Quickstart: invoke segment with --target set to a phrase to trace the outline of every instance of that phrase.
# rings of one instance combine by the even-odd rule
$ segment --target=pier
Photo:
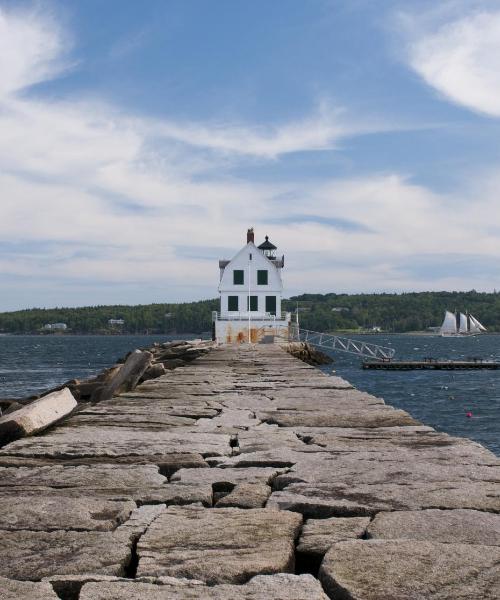
[[[500,369],[500,362],[483,360],[484,359],[462,360],[445,360],[430,358],[420,360],[394,360],[372,361],[365,361],[362,365],[363,369],[380,370],[474,370],[483,369],[496,370]]]
[[[0,598],[7,600],[126,600],[236,599],[261,600],[393,599],[438,600],[469,598],[492,600],[500,597],[500,459],[479,444],[438,432],[376,397],[357,390],[344,379],[327,375],[291,355],[276,344],[216,347],[191,362],[105,401],[81,403],[74,414],[42,434],[13,441],[0,450],[1,539]]]

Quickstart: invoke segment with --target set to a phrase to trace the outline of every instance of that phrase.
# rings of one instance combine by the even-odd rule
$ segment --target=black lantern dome
[[[269,259],[274,260],[276,257],[276,253],[277,247],[269,241],[269,238],[266,234],[265,239],[265,241],[257,247],[264,253],[265,257],[266,255]]]

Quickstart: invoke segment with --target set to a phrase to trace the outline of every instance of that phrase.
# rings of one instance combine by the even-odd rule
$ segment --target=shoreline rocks
[[[0,418],[0,446],[4,445],[12,441],[26,436],[30,436],[47,428],[59,421],[71,413],[77,405],[76,401],[68,388],[64,388],[63,390],[51,393],[19,409],[8,413]]]

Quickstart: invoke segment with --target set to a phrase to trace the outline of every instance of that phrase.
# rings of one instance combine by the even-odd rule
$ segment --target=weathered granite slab
[[[254,508],[262,508],[266,503],[271,493],[271,488],[267,485],[260,483],[240,483],[228,494],[217,501],[216,505],[218,508],[229,507],[234,507],[247,509]]]
[[[34,401],[20,409],[6,415],[0,418],[0,445],[2,445],[22,437],[32,435],[47,428],[69,414],[77,405],[76,401],[68,388],[64,388],[63,390],[54,392]]]
[[[14,453],[9,454],[7,447],[4,453],[0,452],[0,467],[24,467],[28,468],[49,467],[64,465],[64,467],[89,466],[108,466],[112,464],[118,469],[124,466],[139,466],[153,464],[156,468],[160,468],[162,473],[168,476],[183,468],[205,468],[209,466],[200,454],[194,453],[175,453],[158,455],[154,454],[144,454],[138,455],[128,454],[112,457],[101,456],[67,457],[27,456],[18,456]]]
[[[500,515],[473,510],[443,510],[429,509],[431,510],[414,511],[382,512],[377,514],[375,518],[368,527],[368,538],[384,539],[409,539],[447,543],[460,543],[477,544],[487,546],[500,546]]]
[[[242,483],[261,483],[269,485],[279,474],[283,473],[287,469],[250,467],[246,468],[219,468],[215,467],[213,468],[196,469],[198,468],[181,469],[174,473],[171,479],[171,482],[193,483],[200,482],[212,484],[225,484],[236,485]]]
[[[333,544],[343,541],[360,538],[364,535],[370,522],[370,518],[366,517],[354,517],[351,518],[308,519],[303,526],[297,547],[297,551],[301,553],[317,556],[323,556]]]
[[[104,583],[114,582],[129,581],[123,578],[109,575],[83,574],[81,575],[54,575],[43,579],[44,582],[49,583],[57,594],[58,597],[64,600],[78,600],[80,591],[84,584],[92,582],[106,582]]]
[[[226,409],[219,415],[213,418],[207,419],[199,419],[196,426],[202,431],[211,431],[221,427],[233,427],[244,430],[250,427],[254,427],[260,423],[261,421],[257,419],[254,412],[248,410]]]
[[[22,487],[16,488],[16,493],[22,495],[27,501],[34,502],[37,497],[44,497],[46,501],[57,502],[57,498],[76,499],[83,497],[90,497],[104,501],[129,500],[138,505],[163,503],[169,505],[184,505],[198,503],[208,507],[212,506],[213,500],[212,486],[208,484],[167,484],[152,488],[132,487],[125,489],[88,489],[83,492],[78,488],[50,488]],[[6,503],[13,498],[12,488],[0,488],[0,503]]]
[[[405,411],[382,405],[374,408],[344,410],[344,411],[331,409],[327,412],[294,410],[290,411],[281,410],[264,413],[258,413],[258,417],[263,421],[273,424],[277,424],[281,427],[294,427],[298,426],[321,427],[380,427],[414,425],[419,423]]]
[[[319,582],[310,575],[294,575],[281,573],[276,575],[262,575],[252,578],[248,583],[241,585],[222,584],[211,587],[184,582],[156,585],[144,583],[127,582],[89,583],[83,586],[80,595],[80,600],[143,600],[328,600]]]
[[[494,512],[500,512],[500,490],[498,484],[478,482],[452,482],[442,481],[433,483],[421,482],[401,485],[395,484],[382,484],[370,485],[353,483],[353,485],[329,483],[312,484],[308,483],[292,484],[282,491],[273,492],[267,503],[267,507],[283,510],[290,510],[302,513],[305,517],[322,518],[336,516],[369,516],[381,511],[404,510],[415,510],[429,508],[452,509],[464,508]]]
[[[118,394],[135,388],[138,382],[150,364],[153,357],[152,352],[136,350],[129,354],[125,362],[104,387],[99,395],[100,400],[104,400]]]
[[[336,454],[323,451],[322,454],[302,455],[295,466],[289,472],[279,476],[276,482],[276,487],[280,488],[294,482],[325,483],[333,482],[351,484],[411,484],[417,482],[463,481],[468,482],[474,481],[500,483],[500,459],[497,465],[489,464],[483,465],[481,459],[470,456],[468,462],[457,459],[451,450],[447,460],[425,456],[432,453],[428,448],[424,451],[379,452],[375,455],[363,452]]]
[[[137,549],[139,560],[137,576],[172,576],[198,579],[212,585],[220,583],[244,583],[253,575],[294,571],[294,539],[298,534],[302,520],[301,516],[293,513],[260,509],[243,510],[235,508],[209,509],[190,507],[180,508],[176,507],[168,509],[157,518],[139,541]]]
[[[77,531],[111,531],[126,520],[136,507],[135,501],[113,501],[101,500],[87,496],[75,498],[67,497],[24,496],[16,494],[2,498],[2,508],[0,512],[0,530],[18,531],[22,530],[41,531],[72,530]]]
[[[61,427],[42,437],[19,440],[11,444],[0,453],[26,457],[42,457],[59,459],[84,458],[99,458],[100,460],[125,456],[157,456],[160,460],[163,455],[178,453],[197,453],[207,456],[231,455],[230,436],[221,434],[200,432],[183,435],[179,427],[174,431],[156,431],[137,429],[133,427],[114,427],[80,426],[78,427]]]
[[[410,540],[371,540],[341,542],[332,546],[324,558],[320,571],[321,582],[331,598],[374,600],[468,600],[472,599],[495,600],[500,597],[500,548],[489,546],[458,544],[444,544]]]
[[[300,382],[293,381],[292,386],[287,387],[281,386],[269,393],[269,397],[272,401],[271,409],[287,411],[316,412],[320,411],[345,410],[350,408],[359,409],[375,408],[386,405],[383,399],[352,388],[346,389],[326,388],[320,389],[309,379],[309,386],[304,386],[304,382],[300,381],[301,386],[296,384]],[[318,376],[322,382],[326,376],[318,372]]]
[[[197,424],[195,419],[170,415],[162,413],[149,412],[145,410],[143,412],[125,413],[115,412],[95,413],[83,412],[72,417],[68,425],[73,427],[83,425],[121,427],[129,427],[133,426],[139,429],[161,429],[174,428],[180,426],[192,426]]]
[[[51,585],[47,582],[39,582],[17,581],[0,577],[0,598],[3,600],[59,600],[58,596],[54,591]]]
[[[88,573],[123,576],[131,558],[130,544],[114,537],[112,532],[94,532],[59,531],[49,532],[27,531],[0,531],[0,538],[2,542],[2,559],[0,563],[0,576],[24,580],[36,580],[56,574],[75,574]]]
[[[155,505],[144,505],[134,510],[127,521],[118,527],[114,532],[114,538],[119,540],[130,541],[136,541],[140,536],[144,534],[146,530],[159,515],[164,512],[166,505],[164,504],[157,504]]]
[[[71,489],[76,488],[84,490],[93,489],[109,489],[125,491],[133,487],[155,488],[169,482],[160,472],[157,466],[152,464],[140,465],[122,465],[104,464],[73,466],[67,466],[59,464],[35,467],[0,468],[0,488],[33,487],[48,487],[60,489]]]

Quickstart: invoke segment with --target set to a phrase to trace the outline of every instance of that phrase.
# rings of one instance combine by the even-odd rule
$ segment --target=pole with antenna
[[[252,343],[251,342],[251,295],[250,297],[251,291],[251,269],[252,253],[249,253],[248,270],[248,297],[247,301],[248,319],[248,344]]]

